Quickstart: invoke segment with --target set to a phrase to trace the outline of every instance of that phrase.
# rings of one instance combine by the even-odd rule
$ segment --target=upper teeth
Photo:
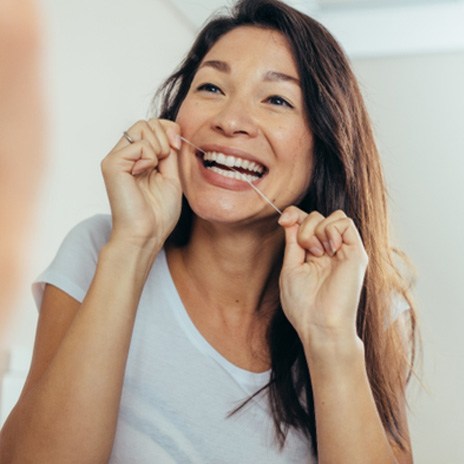
[[[242,168],[260,174],[264,173],[264,167],[252,161],[232,156],[229,156],[222,153],[216,152],[204,152],[204,161],[213,161],[220,164],[233,168]]]

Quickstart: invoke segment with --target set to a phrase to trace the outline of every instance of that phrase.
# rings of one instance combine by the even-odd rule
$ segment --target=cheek
[[[307,192],[311,182],[313,170],[313,157],[312,140],[308,141],[307,135],[295,140],[300,142],[293,145],[293,151],[286,161],[292,166],[290,174],[292,180],[291,185],[293,186],[292,191],[301,200]],[[305,147],[309,147],[305,151],[301,152],[301,147]]]
[[[180,126],[183,132],[187,133],[192,131],[201,124],[201,115],[202,113],[198,107],[197,103],[192,101],[187,97],[181,105],[177,114],[176,121]]]
[[[179,124],[181,127],[182,128],[184,127],[186,120],[186,113],[188,113],[186,106],[185,100],[180,107],[176,117],[175,122]]]

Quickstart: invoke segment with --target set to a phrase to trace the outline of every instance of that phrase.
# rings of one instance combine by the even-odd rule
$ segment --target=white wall
[[[411,415],[410,420],[416,460],[420,464],[464,464],[462,421],[464,414],[464,344],[462,330],[464,326],[464,254],[460,241],[464,234],[464,89],[462,84],[464,73],[464,51],[456,53],[362,60],[355,61],[355,69],[360,79],[375,126],[382,153],[391,196],[391,207],[398,245],[406,251],[416,266],[418,283],[415,290],[419,311],[424,349],[421,377],[425,387],[420,389],[415,382],[410,391]]]
[[[464,459],[460,446],[462,439],[458,420],[464,416],[464,349],[460,330],[464,325],[463,269],[460,239],[464,234],[464,130],[462,77],[464,73],[464,53],[358,60],[354,63],[372,114],[383,155],[390,192],[397,242],[410,255],[418,270],[417,298],[421,315],[424,340],[424,363],[423,376],[428,392],[417,393],[416,386],[411,393],[411,424],[416,460],[420,464],[462,464]],[[17,345],[28,352],[32,348],[36,316],[28,284],[51,260],[66,232],[78,221],[90,215],[109,210],[99,170],[100,159],[109,151],[124,129],[137,119],[145,117],[152,94],[160,81],[172,70],[188,47],[193,35],[187,23],[162,0],[135,0],[131,2],[112,0],[42,0],[48,35],[47,75],[50,109],[50,139],[49,161],[38,208],[37,229],[34,234],[32,255],[9,337],[0,348],[5,350]]]

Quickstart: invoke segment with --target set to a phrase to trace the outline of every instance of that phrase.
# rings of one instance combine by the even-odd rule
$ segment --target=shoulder
[[[104,214],[97,214],[80,222],[76,225],[68,232],[63,241],[58,252],[58,256],[70,254],[74,259],[79,257],[81,253],[86,254],[90,254],[96,258],[102,248],[108,240],[111,233],[112,225],[112,220],[110,215]]]
[[[112,219],[110,214],[97,214],[80,222],[71,229],[65,240],[70,237],[78,239],[79,238],[91,239],[95,244],[106,243],[108,240],[112,227]]]
[[[33,294],[39,308],[44,294],[45,284],[51,284],[64,291],[77,300],[82,301],[93,277],[96,267],[101,248],[107,243],[112,229],[111,215],[98,214],[80,222],[71,229],[65,237],[54,258],[47,268],[35,281],[33,285]]]

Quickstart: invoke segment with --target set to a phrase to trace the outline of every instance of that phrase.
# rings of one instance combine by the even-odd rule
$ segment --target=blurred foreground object
[[[44,112],[42,94],[41,35],[37,5],[34,0],[0,0],[0,336],[4,335],[8,314],[13,306],[15,294],[21,281],[21,276],[31,236],[31,227],[34,223],[34,213],[44,157]]]

